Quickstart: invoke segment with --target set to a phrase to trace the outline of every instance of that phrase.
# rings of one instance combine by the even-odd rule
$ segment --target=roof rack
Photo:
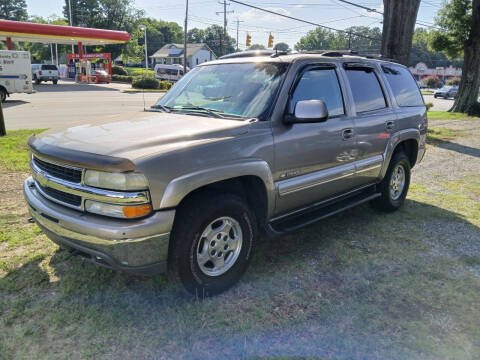
[[[225,59],[238,58],[249,57],[264,56],[277,57],[283,55],[285,55],[289,53],[288,51],[274,50],[249,50],[247,51],[243,51],[225,55],[219,58],[220,59]]]

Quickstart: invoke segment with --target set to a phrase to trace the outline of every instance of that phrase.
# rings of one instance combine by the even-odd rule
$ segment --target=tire
[[[5,102],[7,97],[7,93],[5,89],[1,88],[0,89],[0,100],[3,104]]]
[[[53,80],[54,81],[52,81],[54,85],[55,83],[55,86],[58,82],[58,80]]]
[[[238,196],[227,194],[204,193],[193,197],[184,204],[177,212],[176,218],[171,240],[169,259],[169,273],[189,294],[201,298],[212,296],[223,292],[235,284],[247,269],[254,252],[257,236],[257,230],[255,216],[246,204]],[[232,224],[231,231],[222,232],[222,226]],[[224,259],[223,266],[217,258]]]
[[[40,85],[41,81],[41,80],[36,77],[35,78],[35,83],[36,85]]]
[[[398,210],[403,204],[407,195],[410,182],[411,167],[409,159],[403,151],[399,151],[394,153],[384,178],[377,188],[382,195],[372,201],[372,206],[377,209],[386,212],[392,212]],[[401,172],[403,172],[403,186],[401,183]],[[399,181],[395,181],[392,177],[394,174]],[[400,166],[401,170],[398,170]]]

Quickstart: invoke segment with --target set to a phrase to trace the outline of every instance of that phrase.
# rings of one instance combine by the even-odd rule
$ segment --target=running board
[[[266,231],[269,236],[278,236],[298,229],[316,222],[343,211],[374,199],[382,195],[379,193],[366,190],[335,202],[326,202],[300,212],[295,213],[290,216],[274,219],[266,225]]]

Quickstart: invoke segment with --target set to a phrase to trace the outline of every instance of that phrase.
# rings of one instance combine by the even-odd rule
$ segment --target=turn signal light
[[[140,217],[149,214],[152,210],[151,205],[149,204],[143,204],[145,205],[131,206],[127,206],[123,207],[123,213],[125,217],[130,218]]]

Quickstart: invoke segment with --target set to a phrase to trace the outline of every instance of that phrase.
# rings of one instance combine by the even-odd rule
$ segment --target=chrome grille
[[[59,165],[54,163],[44,161],[34,156],[33,160],[38,168],[50,175],[57,178],[71,182],[76,183],[80,183],[82,176],[82,170],[77,168]]]
[[[48,187],[44,187],[37,183],[38,184],[36,184],[43,193],[57,201],[79,207],[81,205],[82,199],[81,197],[76,195],[67,193],[59,190]]]

